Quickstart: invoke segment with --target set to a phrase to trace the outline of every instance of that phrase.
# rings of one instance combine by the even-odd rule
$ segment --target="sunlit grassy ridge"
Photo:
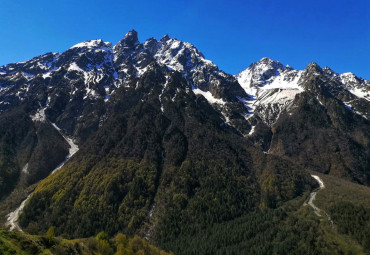
[[[316,198],[315,203],[317,206],[325,210],[326,210],[331,206],[338,202],[349,202],[355,205],[359,206],[363,206],[370,209],[370,187],[365,186],[361,185],[351,182],[332,176],[322,174],[314,173],[321,177],[325,185],[325,188],[319,192]]]
[[[333,228],[340,234],[348,236],[362,246],[368,254],[370,251],[370,188],[362,185],[357,184],[331,176],[319,174],[326,187],[318,192],[314,203],[320,208],[324,210],[330,217],[334,224]]]
[[[154,254],[159,255],[165,255],[170,254],[151,245],[146,241],[137,236],[129,238],[122,234],[117,234],[113,239],[109,239],[107,235],[103,232],[99,233],[96,237],[81,239],[69,240],[58,237],[54,237],[54,231],[51,227],[45,235],[31,235],[19,232],[13,232],[4,230],[0,230],[0,255],[13,255],[17,254],[24,255],[33,255],[37,254],[50,255],[74,254],[83,255],[135,255],[133,254],[148,255]]]

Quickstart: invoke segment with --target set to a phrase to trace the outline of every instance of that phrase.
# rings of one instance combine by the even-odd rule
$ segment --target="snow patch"
[[[247,94],[256,95],[259,90],[264,89],[277,89],[275,88],[284,89],[295,89],[303,91],[303,88],[299,85],[299,81],[302,75],[303,71],[291,70],[286,70],[282,72],[278,72],[272,76],[268,79],[264,79],[262,74],[265,70],[260,74],[256,74],[254,70],[249,68],[237,75],[236,76],[237,79],[242,88],[244,89]]]
[[[357,82],[356,77],[352,72],[346,72],[348,73],[343,73],[339,75],[343,83],[347,84],[348,83],[355,83]]]
[[[28,165],[30,164],[26,163],[24,167],[22,168],[22,172],[26,173],[27,175],[28,173]]]
[[[238,100],[243,103],[244,107],[248,110],[248,114],[253,114],[254,111],[256,107],[255,103],[256,101],[256,97],[251,95],[247,98],[237,97]]]
[[[343,103],[345,107],[345,108],[354,113],[366,119],[368,119],[366,116],[359,112],[354,110],[351,104],[349,103],[351,102],[343,102]]]
[[[23,232],[18,223],[18,221],[20,214],[23,210],[25,206],[27,201],[28,201],[32,194],[32,193],[24,200],[23,200],[19,207],[15,210],[7,215],[7,220],[6,225],[11,231],[16,230]]]
[[[74,62],[72,62],[69,67],[68,70],[69,71],[70,71],[85,72]]]
[[[71,47],[71,49],[76,48],[83,48],[81,47],[93,48],[99,46],[102,42],[101,38],[96,40],[90,40],[83,42],[77,44]]]
[[[365,88],[357,88],[359,87],[355,88],[349,89],[350,92],[356,96],[360,98],[366,99],[366,100],[370,101],[370,90],[366,91]]]
[[[56,172],[63,167],[68,160],[79,150],[79,147],[74,143],[73,139],[69,138],[69,137],[62,133],[61,129],[58,127],[57,127],[55,123],[51,123],[54,127],[63,137],[66,140],[70,147],[69,149],[69,153],[66,157],[64,161],[59,164],[52,172],[51,174],[55,173]]]
[[[315,175],[310,175],[319,183],[320,189],[326,188],[325,187],[324,182],[322,180],[319,176]]]
[[[303,205],[307,205],[307,204],[313,208],[316,215],[320,217],[321,217],[321,209],[314,205],[313,202],[315,200],[316,196],[318,190],[316,190],[312,192],[311,191],[308,202]],[[316,175],[311,175],[319,184],[319,190],[325,188],[324,184],[320,177]]]
[[[53,72],[57,70],[58,70],[60,69],[56,67],[52,69],[42,75],[42,76],[44,79],[49,78],[50,78]]]
[[[213,96],[211,92],[207,91],[206,92],[201,90],[198,88],[193,88],[193,90],[194,94],[199,95],[201,95],[205,97],[210,104],[214,104],[225,105],[226,102],[221,99],[218,99]]]
[[[166,78],[166,81],[164,85],[163,86],[161,93],[159,95],[159,100],[161,107],[162,114],[164,111],[164,107],[162,101],[162,96],[166,87],[167,87],[169,81],[169,77],[168,76],[164,77]]]
[[[45,111],[46,107],[44,108],[42,108],[38,110],[35,114],[30,116],[33,121],[35,122],[39,121],[37,122],[46,122],[46,118]]]
[[[349,103],[343,102],[344,105],[346,109],[347,109],[352,112],[354,112],[353,108],[352,107]]]
[[[369,82],[363,79],[356,77],[353,73],[349,72],[337,75],[339,74],[336,74],[337,78],[339,75],[339,80],[348,90],[351,93],[357,97],[370,101],[370,89]]]
[[[221,112],[221,113],[223,116],[225,120],[226,125],[227,124],[230,124],[230,120],[228,116],[222,111]]]
[[[32,74],[30,74],[26,72],[22,72],[23,76],[25,76],[27,78],[32,78],[35,76]]]
[[[253,134],[255,131],[255,126],[252,126],[252,127],[249,133],[248,132],[248,136],[254,135]]]
[[[50,103],[51,98],[52,97],[48,96],[46,102],[45,103],[47,107]]]
[[[271,104],[280,104],[282,105],[293,100],[297,94],[301,93],[303,91],[296,89],[278,89],[276,90],[272,89],[270,90],[263,90],[261,94],[258,98],[258,102],[256,102],[257,105],[264,104],[264,105]]]

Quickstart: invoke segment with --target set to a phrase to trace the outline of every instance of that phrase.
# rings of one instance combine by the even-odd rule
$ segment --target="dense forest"
[[[178,224],[179,228],[172,228],[177,222],[172,222],[164,227],[160,236],[155,243],[164,250],[171,251],[176,254],[294,254],[368,254],[370,250],[370,210],[362,206],[356,206],[348,202],[339,202],[331,206],[328,211],[335,225],[325,217],[317,217],[310,207],[302,205],[308,194],[306,193],[294,199],[275,209],[260,209],[232,220],[219,223],[204,224],[203,228]],[[0,248],[1,254],[19,254],[20,249],[25,254],[109,254],[115,255],[124,254],[168,254],[151,245],[146,241],[136,236],[129,238],[122,234],[116,234],[112,239],[104,232],[100,232],[94,237],[69,241],[53,235],[56,228],[50,227],[46,234],[41,236],[34,236],[16,232],[0,231]]]
[[[158,242],[161,247],[171,249],[176,254],[297,254],[368,254],[370,251],[368,246],[369,236],[368,227],[370,222],[368,218],[364,219],[364,215],[350,209],[349,212],[342,217],[342,222],[336,222],[337,215],[333,215],[334,222],[334,226],[325,218],[320,218],[315,215],[309,207],[302,206],[303,198],[299,198],[277,209],[268,209],[255,212],[241,217],[232,221],[210,225],[200,231],[196,231],[191,227],[185,228],[177,238],[165,237]],[[368,224],[365,228],[359,224]],[[350,230],[344,227],[350,225]]]

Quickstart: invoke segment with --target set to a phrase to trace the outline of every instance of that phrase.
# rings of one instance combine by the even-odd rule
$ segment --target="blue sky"
[[[150,37],[160,38],[165,34],[193,44],[224,71],[234,74],[244,69],[250,64],[266,56],[298,69],[302,69],[311,62],[317,62],[321,67],[328,66],[338,73],[351,71],[363,78],[370,79],[370,1],[366,0],[349,1],[345,0],[298,1],[286,0],[243,0],[197,0],[154,1],[128,0],[99,0],[95,1],[75,0],[52,1],[48,0],[2,0],[0,10],[0,65],[12,62],[23,61],[47,52],[62,52],[75,44],[86,40],[99,38],[114,43],[118,41],[131,29],[138,31],[140,42]]]

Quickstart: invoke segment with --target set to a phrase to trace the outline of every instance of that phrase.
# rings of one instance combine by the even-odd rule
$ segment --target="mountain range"
[[[323,68],[312,62],[302,71],[265,57],[233,76],[221,70],[192,44],[165,36],[159,40],[151,38],[142,43],[138,41],[137,31],[131,30],[115,45],[98,39],[79,43],[62,53],[47,53],[24,62],[0,66],[0,197],[3,202],[0,210],[6,225],[33,233],[43,233],[53,225],[57,234],[72,238],[89,237],[103,231],[112,236],[119,232],[137,234],[150,240],[161,248],[181,254],[205,254],[216,241],[209,239],[200,244],[195,241],[212,235],[206,232],[220,233],[217,238],[223,245],[216,250],[221,254],[248,247],[251,253],[279,253],[279,233],[294,220],[305,226],[307,219],[291,215],[292,209],[303,210],[295,205],[320,185],[310,174],[317,174],[355,183],[362,187],[370,186],[370,82],[351,73],[339,74],[327,67]],[[338,231],[338,239],[332,240],[321,232],[314,238],[302,237],[301,251],[322,252],[317,244],[326,240],[326,246],[343,252],[346,248],[339,239],[348,234]],[[249,239],[254,241],[247,245],[240,241],[228,242],[227,231],[234,223],[239,228],[250,229]],[[253,226],[253,218],[262,225],[277,220],[279,228],[265,247],[257,235],[268,230]],[[298,229],[284,229],[285,235],[293,237]],[[294,242],[284,242],[283,252],[294,247]],[[318,232],[322,227],[317,219],[310,225]],[[192,242],[194,250],[183,247]],[[361,249],[369,249],[365,241]]]

